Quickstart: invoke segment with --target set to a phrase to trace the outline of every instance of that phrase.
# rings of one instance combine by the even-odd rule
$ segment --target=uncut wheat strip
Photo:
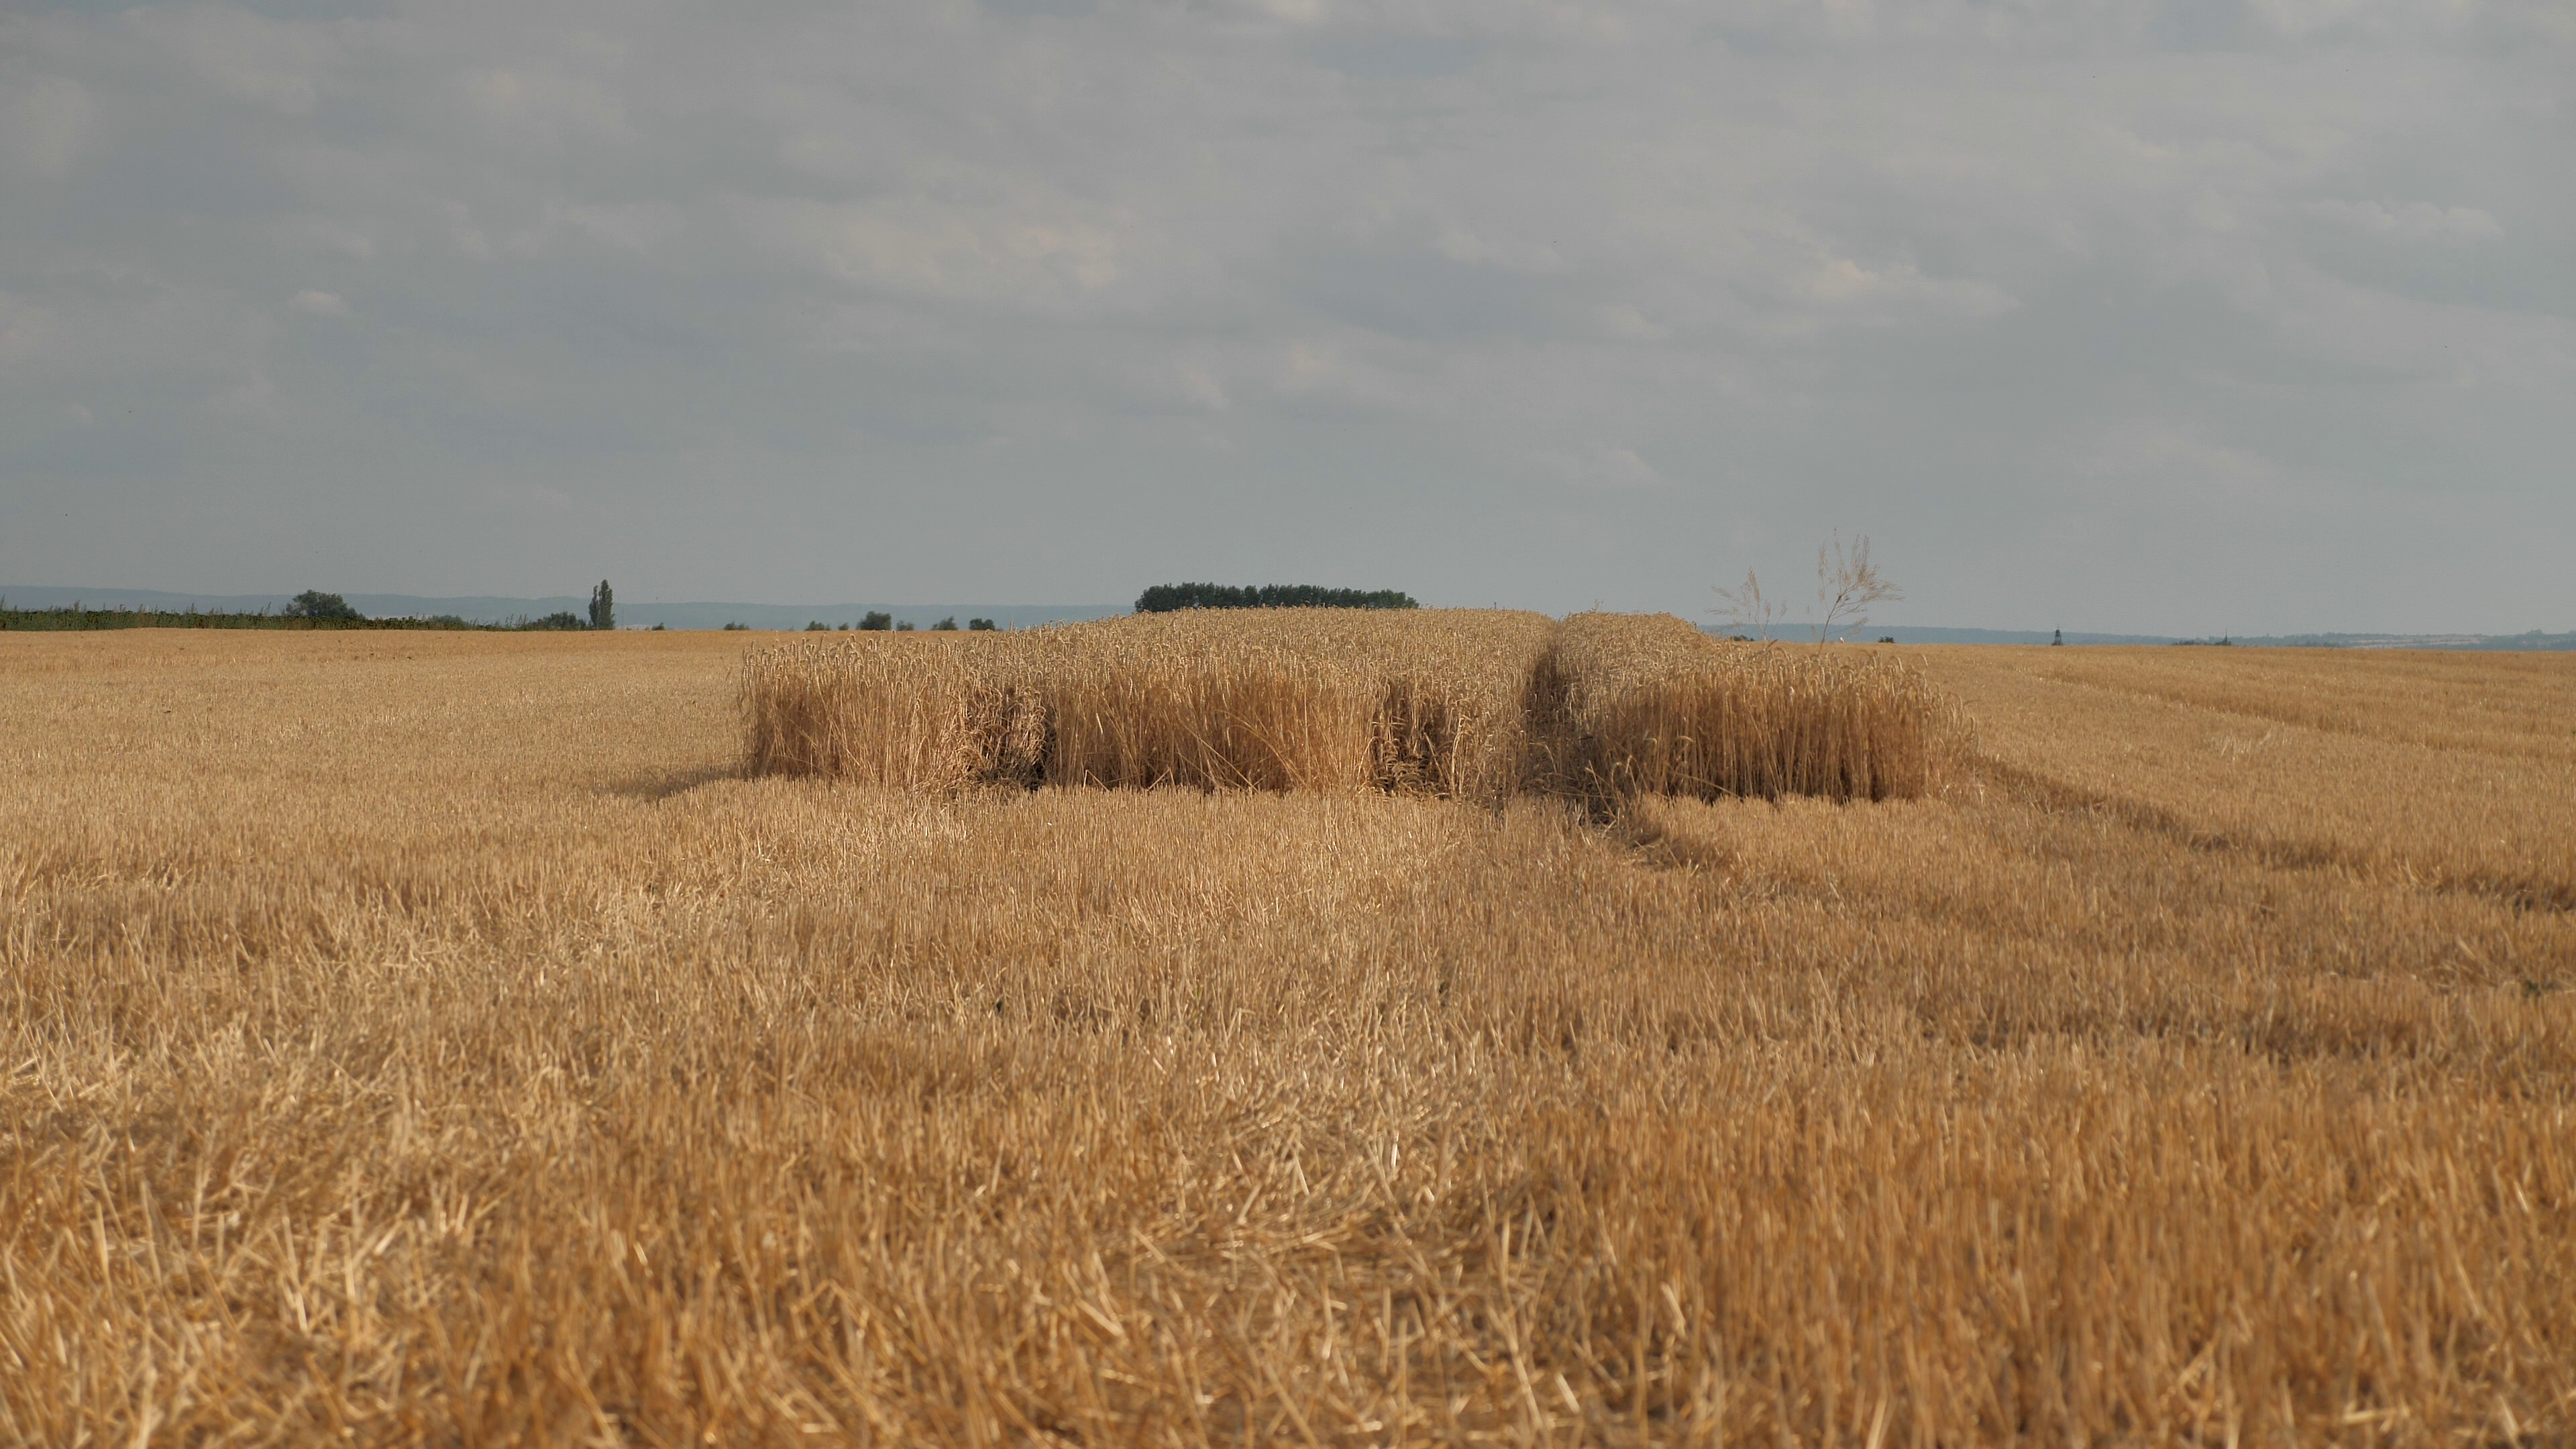
[[[1815,794],[1839,799],[1917,796],[1931,789],[1940,710],[1921,674],[1905,663],[1825,651],[1738,647],[1719,643],[1671,616],[1592,615],[1569,618],[1551,652],[1549,685],[1560,699],[1554,711],[1556,767],[1566,786],[1615,796],[1633,791],[1701,796]]]
[[[1532,656],[1548,625],[1540,617],[1476,610],[1472,618],[1365,611],[1217,611],[1110,621],[1055,631],[1055,650],[1044,670],[1055,743],[1046,776],[1066,783],[1344,789],[1394,786],[1405,763],[1430,776],[1441,793],[1496,793],[1493,783],[1518,756],[1516,714],[1521,659]],[[1411,719],[1395,715],[1427,694],[1439,702]]]
[[[1175,655],[1114,658],[1060,673],[1048,683],[1056,736],[1045,773],[1051,781],[1108,786],[1184,785],[1202,788],[1309,789],[1355,788],[1366,780],[1366,710],[1347,672],[1261,649],[1205,647]]]
[[[1522,788],[1530,744],[1527,709],[1531,678],[1557,628],[1541,616],[1482,611],[1474,618],[1409,640],[1406,654],[1392,663],[1385,705],[1388,784],[1409,769],[1418,769],[1434,793],[1491,803]]]
[[[776,646],[748,657],[741,690],[746,721],[745,756],[750,772],[809,775],[918,790],[945,789],[989,779],[1029,752],[1025,702],[1026,652],[1001,639],[962,641],[895,635]]]
[[[1568,686],[1563,722],[1575,741],[1553,749],[1555,772],[1609,791],[1881,798],[1924,791],[1924,756],[1920,681],[1899,671],[1839,668],[1820,658],[1718,648],[1679,619],[1581,615],[1558,630],[1537,617],[1493,612],[1349,617],[1364,611],[1252,611],[1119,620],[1041,632],[1022,646],[965,653],[925,640],[856,640],[755,660],[748,687],[751,767],[934,789],[1004,776],[1096,785],[1285,789],[1421,788],[1462,798],[1499,799],[1525,783],[1532,675],[1551,647]]]

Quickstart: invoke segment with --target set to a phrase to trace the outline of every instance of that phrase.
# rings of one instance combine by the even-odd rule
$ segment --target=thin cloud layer
[[[2558,4],[1657,5],[984,3],[905,6],[395,3],[329,12],[297,4],[36,7],[0,15],[0,581],[186,588],[539,593],[609,574],[628,597],[1115,599],[1181,575],[1401,586],[1435,602],[1699,609],[1749,565],[1791,584],[1827,529],[1872,533],[1915,622],[2159,631],[2569,626],[2576,379],[2576,24]]]

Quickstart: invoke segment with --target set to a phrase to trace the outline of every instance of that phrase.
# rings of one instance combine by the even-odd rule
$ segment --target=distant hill
[[[2514,635],[2409,635],[2336,633],[2248,638],[2234,641],[2244,645],[2293,647],[2330,647],[2372,649],[2401,649],[2551,651],[2576,650],[2576,632],[2552,634],[2534,630]]]
[[[1892,637],[1901,643],[1975,644],[2019,645],[2051,643],[2052,630],[2028,631],[1865,625],[1850,631],[1850,639],[1873,641],[1882,637]],[[2175,642],[2171,636],[2158,636],[2069,632],[2064,638],[2067,645],[2121,645],[2166,644]],[[1775,627],[1774,638],[1813,638],[1813,629],[1802,632]]]
[[[624,628],[719,629],[729,622],[766,630],[802,629],[810,622],[856,625],[867,612],[879,610],[924,629],[952,615],[962,625],[970,618],[984,616],[1011,630],[1043,623],[1100,618],[1129,612],[1125,606],[1113,604],[1046,605],[853,603],[784,605],[716,602],[655,603],[618,599],[617,622]],[[17,608],[59,608],[78,603],[89,608],[252,613],[283,610],[293,594],[220,595],[110,588],[0,587],[0,601]],[[539,618],[558,612],[585,613],[588,596],[519,597],[493,596],[432,597],[349,592],[346,602],[370,617],[455,615],[474,622],[497,623],[520,617]]]
[[[2551,634],[2536,630],[2516,635],[2417,635],[2334,633],[2236,637],[2223,642],[2242,647],[2314,647],[2380,649],[2489,650],[2576,650],[2576,632]],[[1910,644],[2049,645],[2053,630],[2006,630],[1866,625],[1850,631],[1849,639],[1870,642],[1886,636]],[[2168,636],[2066,632],[2063,643],[2072,646],[2215,644],[2217,639],[2184,639]],[[1812,632],[1779,625],[1772,636],[1786,641],[1813,637]]]

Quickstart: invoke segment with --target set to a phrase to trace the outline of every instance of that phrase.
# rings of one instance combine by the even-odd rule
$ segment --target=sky
[[[1162,580],[1402,587],[1427,603],[1706,611],[1750,569],[1798,611],[1823,540],[1864,536],[1904,599],[1872,614],[1883,623],[2187,634],[2576,629],[2576,7],[2563,0],[1990,0],[1537,4],[1511,0],[478,1],[144,5],[0,3],[0,583],[261,592],[562,595],[609,576],[623,599],[1121,601]]]

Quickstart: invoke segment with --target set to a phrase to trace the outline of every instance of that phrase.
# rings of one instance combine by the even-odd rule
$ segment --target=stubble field
[[[1917,798],[1748,800],[1379,787],[1488,774],[1400,742],[1349,756],[1325,789],[1134,789],[944,777],[937,789],[745,774],[742,637],[134,633],[0,638],[0,1431],[12,1442],[709,1443],[2144,1442],[2567,1443],[2576,1419],[2576,658],[2191,650],[1901,650],[1974,728]],[[1099,728],[1072,759],[1214,759]],[[993,636],[883,637],[888,649],[1019,648]]]

